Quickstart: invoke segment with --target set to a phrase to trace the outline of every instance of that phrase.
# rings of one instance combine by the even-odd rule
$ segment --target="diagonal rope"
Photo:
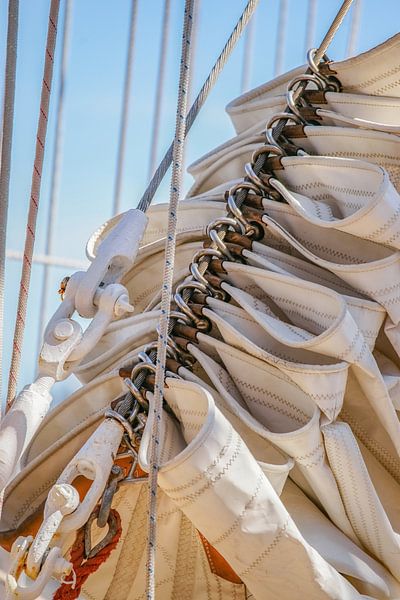
[[[59,191],[61,175],[63,130],[65,95],[65,89],[67,73],[70,42],[72,16],[73,0],[66,0],[65,5],[61,50],[61,65],[58,89],[58,96],[55,135],[52,162],[52,171],[50,187],[50,195],[46,237],[45,246],[45,255],[49,256],[53,255],[55,226],[57,214]],[[49,281],[50,271],[49,264],[45,264],[44,268],[40,306],[39,343],[38,353],[39,353],[46,319],[49,290]]]
[[[127,133],[131,91],[132,71],[134,55],[137,19],[138,0],[132,0],[131,4],[130,23],[129,30],[128,49],[126,62],[124,86],[119,135],[117,158],[116,176],[113,199],[113,215],[118,214],[121,209],[121,198],[123,173],[125,161]]]
[[[3,337],[4,319],[4,297],[5,275],[6,243],[6,237],[9,197],[11,162],[14,110],[17,52],[18,26],[19,0],[9,0],[8,11],[7,46],[5,73],[5,84],[3,110],[3,121],[1,145],[0,195],[0,398],[1,396],[2,366],[3,349],[4,343]]]
[[[181,57],[175,132],[173,147],[172,173],[165,254],[165,259],[161,303],[161,314],[159,324],[153,408],[153,419],[151,431],[150,453],[149,488],[149,524],[147,558],[147,600],[154,600],[155,595],[156,522],[157,510],[157,485],[160,451],[160,437],[167,347],[170,309],[172,298],[173,276],[175,253],[178,203],[180,198],[183,178],[182,163],[185,138],[187,107],[187,98],[190,75],[190,47],[193,16],[194,0],[185,0],[185,8],[183,28]]]
[[[59,8],[61,0],[51,0],[46,45],[44,66],[36,142],[35,156],[32,176],[30,200],[21,277],[14,334],[12,355],[8,386],[7,405],[7,411],[11,406],[15,397],[20,366],[27,308],[27,304],[31,275],[32,259],[35,237],[36,224],[40,195],[41,180],[47,127],[50,96],[53,70]]]
[[[314,57],[315,63],[318,64],[323,57],[341,25],[343,20],[344,19],[352,4],[353,0],[344,0],[339,10],[327,32],[322,41]]]
[[[249,0],[244,10],[226,43],[189,111],[186,120],[186,127],[185,136],[186,136],[225,65],[237,42],[255,10],[259,0]],[[172,161],[173,148],[173,144],[171,144],[154,174],[138,205],[139,210],[146,211],[152,200]]]
[[[150,151],[149,168],[148,177],[151,178],[154,173],[157,157],[160,127],[164,93],[168,43],[170,28],[170,0],[165,0],[164,6],[162,34],[161,40],[156,90],[156,94],[151,138]]]

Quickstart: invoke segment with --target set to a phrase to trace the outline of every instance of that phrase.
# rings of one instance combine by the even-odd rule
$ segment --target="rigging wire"
[[[229,57],[256,8],[259,0],[249,0],[242,14],[236,24],[221,53],[218,57],[207,78],[189,111],[186,120],[186,127],[185,136],[186,136],[225,65]],[[138,208],[143,211],[146,211],[152,200],[172,161],[173,147],[172,142],[156,170],[151,180],[138,204]]]
[[[341,25],[353,2],[353,0],[344,0],[337,14],[331,24],[328,30],[316,52],[314,58],[316,64],[319,64],[336,34]]]
[[[45,255],[51,256],[54,249],[54,237],[57,214],[62,162],[62,151],[65,93],[71,32],[73,0],[66,0],[65,5],[61,49],[61,65],[57,96],[58,96],[56,119],[55,136],[52,160],[52,170],[50,188],[50,195],[46,237],[45,246]],[[50,268],[49,270],[50,263],[45,263],[44,268],[40,307],[39,337],[38,342],[39,346],[38,353],[39,354],[41,346],[43,332],[45,327],[49,290]]]
[[[190,60],[191,66],[191,76],[188,83],[187,104],[189,107],[192,102],[194,80],[194,76],[196,64],[197,54],[197,49],[198,33],[200,18],[200,12],[201,0],[195,0],[193,11],[192,31],[191,36],[191,56]],[[184,175],[186,172],[186,164],[188,145],[185,143],[182,161],[182,168]]]
[[[284,64],[284,54],[285,50],[287,33],[288,21],[288,0],[280,0],[279,6],[278,29],[278,35],[276,45],[276,51],[274,69],[274,75],[276,76],[282,73]]]
[[[248,24],[245,35],[244,39],[243,58],[242,64],[241,83],[241,94],[248,90],[250,86],[252,70],[253,60],[253,55],[255,36],[255,19],[251,18]]]
[[[170,0],[165,0],[164,5],[164,10],[162,22],[162,33],[159,58],[159,62],[156,89],[156,93],[150,149],[149,167],[148,176],[149,180],[153,176],[156,164],[159,139],[159,135],[164,94],[168,44],[170,31]]]
[[[355,54],[357,49],[357,45],[359,36],[361,21],[362,5],[362,0],[355,0],[352,10],[351,21],[346,51],[346,56],[350,56]]]
[[[4,299],[5,277],[6,242],[10,181],[12,145],[14,113],[18,32],[19,0],[9,0],[8,9],[7,43],[5,73],[5,83],[3,103],[3,116],[1,146],[0,194],[0,397],[1,397],[2,363],[4,340]]]
[[[36,225],[40,196],[41,181],[48,119],[48,114],[52,80],[57,29],[60,0],[51,0],[45,53],[44,70],[42,83],[34,162],[26,233],[18,302],[14,333],[11,363],[8,384],[7,404],[6,411],[11,407],[15,397],[20,368],[22,347],[23,343],[27,305],[31,276],[32,260],[35,238]]]
[[[128,126],[132,76],[134,56],[137,21],[138,0],[131,0],[131,6],[129,32],[124,84],[118,144],[115,182],[113,198],[113,215],[119,214],[121,207],[121,199],[123,172],[124,168],[126,151],[127,131]]]
[[[172,171],[167,233],[165,249],[165,258],[161,302],[161,314],[159,322],[156,367],[152,415],[150,451],[150,464],[148,485],[149,489],[149,522],[147,556],[147,600],[154,600],[155,596],[156,519],[157,515],[157,486],[160,452],[160,441],[164,385],[170,309],[172,295],[177,225],[177,211],[181,192],[183,176],[182,163],[185,138],[187,111],[187,99],[190,76],[191,40],[194,0],[185,0],[185,6],[180,69],[173,154]]]
[[[306,33],[305,40],[304,55],[307,55],[308,50],[314,47],[315,41],[316,30],[317,14],[317,0],[309,0],[308,4]]]

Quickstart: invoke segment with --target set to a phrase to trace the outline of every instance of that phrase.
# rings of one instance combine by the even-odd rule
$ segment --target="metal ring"
[[[208,234],[211,240],[218,248],[219,252],[225,256],[229,260],[233,262],[235,260],[233,256],[222,239],[220,238],[216,229],[212,229]]]
[[[259,192],[263,195],[264,191],[268,191],[268,188],[254,171],[253,164],[252,162],[249,162],[245,164],[245,170],[247,178],[255,185],[259,188]]]
[[[292,113],[287,112],[278,112],[270,118],[270,119],[267,123],[266,128],[267,130],[272,128],[275,123],[280,121],[283,120],[291,120],[298,124],[302,124],[300,118],[296,115]]]
[[[294,77],[291,81],[288,86],[287,91],[297,91],[294,87],[296,84],[300,84],[304,81],[309,81],[314,83],[320,91],[324,91],[324,81],[320,78],[319,74],[314,73],[310,74],[305,73],[305,74]]]
[[[200,273],[198,264],[193,262],[192,262],[190,266],[190,270],[193,277],[197,281],[201,283],[202,283],[213,295],[215,291],[214,289],[205,277]]]
[[[233,218],[229,217],[221,217],[212,221],[207,225],[206,230],[206,234],[210,237],[210,231],[216,229],[220,226],[226,225],[231,227],[238,233],[244,234],[243,225],[237,221]]]
[[[142,370],[149,370],[153,375],[156,371],[156,366],[151,362],[141,362],[133,366],[130,377],[130,378],[133,382],[134,380],[140,372]]]
[[[273,145],[278,145],[278,141],[274,136],[273,128],[272,126],[276,123],[280,121],[293,121],[297,124],[302,125],[303,123],[298,116],[292,113],[287,112],[279,112],[274,115],[268,122],[266,126],[266,137],[269,143]]]
[[[191,281],[183,282],[179,284],[176,288],[176,293],[181,293],[185,288],[198,290],[201,292],[208,294],[208,289],[205,285],[200,283],[200,282],[195,281]]]
[[[243,189],[249,190],[250,191],[254,191],[255,193],[259,193],[258,187],[254,184],[250,182],[243,181],[236,184],[230,188],[228,194],[232,196],[234,196],[237,192],[242,190]]]
[[[147,400],[143,396],[140,391],[132,381],[130,378],[126,378],[123,380],[130,393],[131,393],[134,398],[140,405],[143,409],[147,411],[149,407]]]
[[[194,357],[187,351],[185,350],[181,347],[175,341],[172,336],[168,336],[167,343],[171,345],[171,346],[174,350],[180,356],[183,366],[193,366],[193,365],[195,361]]]
[[[251,160],[254,165],[257,161],[258,157],[262,155],[263,154],[274,154],[278,156],[283,156],[284,154],[283,150],[278,146],[275,143],[274,145],[270,144],[265,144],[254,151]]]
[[[314,48],[311,48],[307,53],[307,60],[310,70],[318,77],[323,81],[327,88],[332,90],[336,92],[340,92],[340,85],[335,79],[331,79],[327,77],[321,73],[319,67],[315,61],[315,55],[318,49]],[[330,60],[325,53],[322,58],[326,63]]]
[[[245,231],[245,235],[249,236],[254,234],[256,232],[254,227],[248,223],[239,207],[237,205],[233,194],[229,193],[227,204],[228,204],[228,209],[234,214],[236,219],[244,225]]]
[[[154,341],[154,342],[147,344],[144,349],[144,352],[148,352],[152,350],[157,350],[158,345],[158,341]],[[178,357],[172,350],[172,348],[167,347],[167,356],[169,351],[169,358],[171,358],[177,361],[178,361]]]
[[[153,362],[145,351],[140,351],[137,355],[138,359],[142,362],[146,363],[147,364],[154,364]]]
[[[181,294],[176,292],[174,298],[175,303],[179,306],[180,310],[186,314],[192,321],[195,324],[196,328],[202,331],[208,330],[210,325],[208,320],[204,318],[204,319],[199,318],[190,308],[189,306],[184,300]]]
[[[172,310],[171,309],[169,317],[174,319],[183,321],[186,325],[191,325],[191,321],[187,315],[183,312],[175,310]]]
[[[116,411],[110,408],[109,408],[105,410],[104,415],[105,418],[113,418],[113,419],[118,421],[123,427],[129,438],[129,439],[133,439],[134,435],[134,432],[131,423],[120,414]]]
[[[215,248],[203,248],[195,252],[192,258],[192,263],[197,263],[205,256],[221,258],[223,258],[222,254],[219,249]]]
[[[294,97],[294,91],[292,90],[288,90],[286,94],[286,98],[287,104],[292,113],[298,117],[302,123],[302,124],[306,124],[307,123],[305,119],[302,116],[299,109],[296,104]]]
[[[217,289],[212,286],[204,276],[200,273],[198,263],[191,263],[190,268],[191,273],[194,278],[205,285],[213,296],[218,299],[223,300],[226,296],[225,292]]]

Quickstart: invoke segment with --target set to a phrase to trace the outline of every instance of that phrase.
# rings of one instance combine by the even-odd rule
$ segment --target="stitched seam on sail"
[[[228,437],[226,443],[221,448],[217,456],[214,460],[207,468],[202,471],[196,476],[189,481],[182,485],[171,488],[163,488],[163,491],[169,495],[177,493],[192,487],[194,485],[200,481],[217,466],[226,452],[226,448],[230,446],[232,442],[234,434],[234,429],[230,426]]]
[[[264,388],[240,379],[236,377],[235,381],[244,387],[263,396],[262,398],[256,398],[241,390],[241,392],[244,399],[262,406],[266,406],[274,411],[282,414],[293,419],[300,424],[304,424],[309,421],[310,417],[304,412],[285,398],[277,394],[271,392],[266,388]],[[287,407],[288,411],[281,407],[277,406],[266,400],[265,396],[266,396],[278,402],[282,405]]]
[[[294,455],[293,457],[302,467],[309,468],[316,466],[320,464],[324,461],[325,457],[325,453],[324,446],[320,440],[318,444],[314,449],[308,453],[304,455],[300,456]],[[309,459],[314,459],[311,461],[307,460]]]
[[[355,457],[353,451],[350,456],[343,431],[335,426],[331,426],[327,425],[324,429],[328,430],[331,434],[328,439],[333,442],[336,452],[329,456],[329,460],[334,463],[334,470],[338,475],[336,478],[339,484],[341,494],[348,501],[345,501],[345,509],[350,518],[354,531],[361,541],[370,549],[376,552],[376,544],[378,547],[378,557],[382,557],[382,546],[379,534],[379,530],[372,506],[368,486],[367,487],[367,499],[369,508],[367,517],[363,506],[359,499],[359,487],[352,472],[352,464]],[[351,492],[344,486],[340,484],[345,478],[350,480]],[[345,454],[344,458],[346,465],[342,463],[342,454]],[[371,537],[371,533],[374,536],[375,544]]]
[[[217,538],[211,541],[210,544],[215,547],[219,544],[226,540],[236,530],[240,524],[246,512],[247,512],[251,505],[257,497],[260,491],[265,477],[263,473],[261,472],[258,478],[256,488],[253,494],[249,500],[248,500],[243,509],[234,522],[224,533]]]
[[[341,251],[330,248],[325,247],[318,243],[299,237],[296,233],[296,239],[304,245],[307,249],[311,248],[311,249],[319,251],[323,254],[327,254],[334,257],[349,261],[350,263],[363,264],[364,260],[360,258],[355,257]]]
[[[267,548],[260,554],[258,558],[254,561],[243,571],[238,576],[242,578],[249,574],[254,568],[258,567],[267,556],[274,550],[281,540],[285,533],[287,528],[288,528],[290,519],[288,518],[284,524],[281,528],[279,528],[278,532],[271,544],[269,544]]]
[[[368,434],[368,432],[360,424],[346,409],[342,409],[340,416],[344,421],[348,423],[354,433],[385,469],[399,484],[400,482],[400,466],[398,462],[390,453]]]
[[[400,65],[396,65],[388,70],[378,74],[371,78],[362,82],[352,85],[346,86],[346,90],[357,90],[361,88],[367,87],[387,78],[389,76],[394,75],[400,71]]]
[[[383,234],[395,224],[400,214],[400,205],[399,205],[396,210],[390,218],[380,227],[374,231],[365,236],[367,239],[371,239],[382,235]],[[395,233],[396,238],[400,233],[400,232]]]
[[[182,510],[197,500],[201,496],[209,489],[215,485],[229,470],[238,457],[244,445],[242,439],[237,435],[237,439],[234,452],[229,460],[217,475],[211,477],[205,485],[197,491],[178,498],[173,499],[177,502],[185,502],[181,507]]]
[[[373,197],[375,194],[375,192],[367,190],[360,190],[356,188],[351,188],[330,184],[326,184],[322,182],[307,182],[307,183],[295,185],[291,185],[291,190],[298,192],[310,190],[317,188],[321,188],[325,190],[329,190],[341,193],[346,193],[350,195],[364,197],[362,196]],[[341,203],[345,203],[345,200],[340,200]]]

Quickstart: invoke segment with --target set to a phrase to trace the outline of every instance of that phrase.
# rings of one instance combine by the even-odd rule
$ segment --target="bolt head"
[[[63,319],[57,323],[54,329],[54,337],[58,340],[63,341],[69,338],[73,335],[74,330],[73,325],[69,320]]]

